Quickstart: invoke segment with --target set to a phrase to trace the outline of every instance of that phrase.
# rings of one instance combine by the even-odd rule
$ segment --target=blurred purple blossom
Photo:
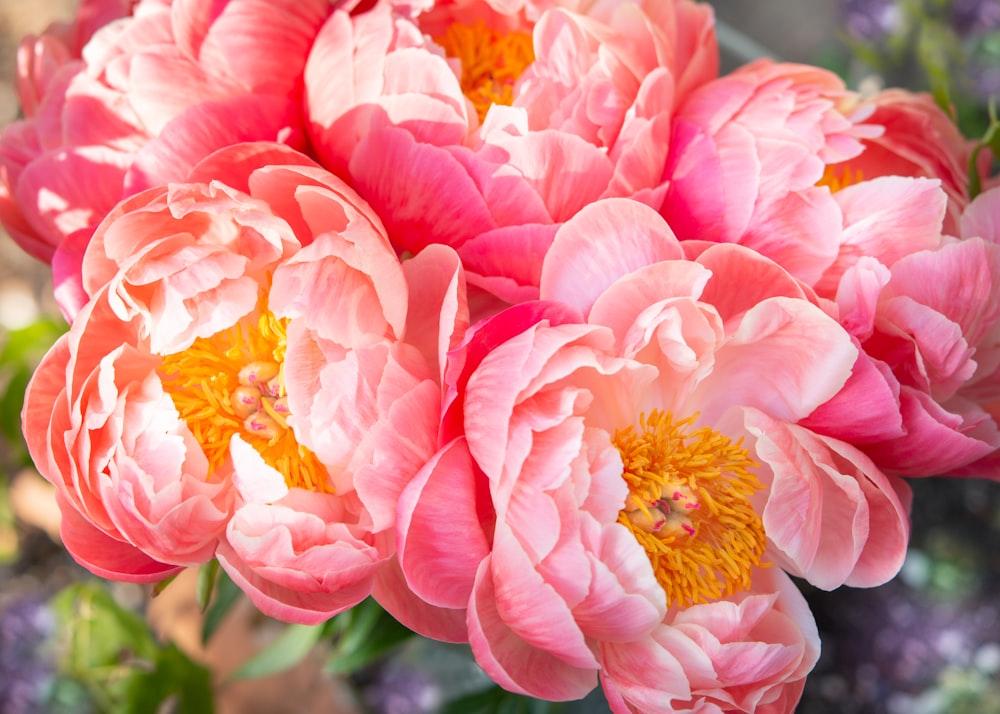
[[[1000,0],[952,0],[950,7],[951,25],[960,36],[966,37],[985,34],[1000,29]]]
[[[36,596],[26,595],[10,601],[0,612],[0,712],[7,714],[40,714],[46,711],[46,689],[54,674],[53,663],[44,655],[43,646],[54,631],[54,619],[44,600]]]
[[[842,24],[846,32],[853,38],[862,42],[876,42],[890,35],[899,28],[902,15],[902,11],[897,0],[841,0],[841,12]]]

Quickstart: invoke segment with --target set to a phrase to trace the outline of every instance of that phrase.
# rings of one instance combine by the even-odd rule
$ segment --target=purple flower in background
[[[841,0],[841,22],[846,32],[855,39],[862,42],[876,42],[893,33],[899,26],[902,14],[897,0]]]
[[[7,714],[40,714],[47,711],[46,698],[47,687],[54,674],[53,663],[43,656],[42,646],[51,635],[54,628],[54,619],[44,600],[35,596],[27,595],[11,601],[0,611],[0,712]]]
[[[974,88],[975,93],[981,98],[1000,97],[1000,68],[994,60],[975,59],[969,63],[969,72]]]
[[[951,24],[958,34],[965,37],[985,34],[1000,29],[1000,0],[953,0],[950,7]]]
[[[372,681],[362,688],[364,699],[371,711],[377,714],[427,714],[436,710],[442,701],[440,689],[428,673],[407,663],[391,659],[379,667]]]

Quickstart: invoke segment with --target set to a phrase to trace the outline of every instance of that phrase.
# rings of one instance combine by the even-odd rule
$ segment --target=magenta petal
[[[859,356],[845,385],[835,396],[820,406],[798,423],[812,430],[857,445],[877,442],[902,436],[904,431],[899,404],[900,385],[886,364],[859,351]]]
[[[901,411],[907,432],[904,436],[867,446],[864,451],[887,472],[910,477],[924,477],[945,474],[985,457],[1000,447],[1000,431],[991,417],[980,408],[973,405],[956,403],[966,409],[953,412],[939,404],[925,393],[903,385],[900,394]]]

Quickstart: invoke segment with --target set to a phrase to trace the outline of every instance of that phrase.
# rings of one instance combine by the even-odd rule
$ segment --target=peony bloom
[[[863,138],[862,142],[864,149],[860,154],[842,163],[827,168],[827,184],[836,189],[864,180],[891,175],[938,179],[948,198],[948,209],[945,219],[945,233],[957,235],[959,217],[970,200],[968,173],[969,161],[975,142],[963,137],[955,123],[935,102],[931,96],[894,88],[885,90],[859,101],[857,110],[869,114],[865,120],[866,124],[884,128],[880,136]]]
[[[119,200],[150,186],[181,179],[199,159],[224,146],[248,140],[276,140],[302,146],[301,77],[307,52],[330,7],[325,0],[310,0],[279,6],[263,0],[191,1],[144,0],[133,8],[133,16],[106,25],[83,46],[81,59],[72,58],[77,49],[48,38],[22,50],[19,85],[26,118],[9,126],[0,137],[0,219],[13,238],[30,254],[53,265],[57,298],[66,316],[72,318],[85,301],[80,282],[80,260],[95,227]],[[113,3],[86,3],[80,12],[113,7]],[[101,22],[115,13],[98,14]]]
[[[590,202],[606,195],[634,195],[652,203],[659,199],[673,107],[682,97],[717,74],[717,54],[710,7],[685,0],[630,2],[514,2],[457,0],[413,5],[383,2],[362,13],[334,12],[319,33],[305,69],[306,107],[311,141],[322,164],[350,182],[385,220],[390,239],[400,250],[413,252],[434,241],[456,247],[469,271],[470,282],[510,302],[536,298],[541,260],[558,226]]]
[[[856,108],[857,100],[836,75],[818,68],[759,60],[699,88],[676,111],[665,175],[668,185],[661,212],[682,240],[694,239],[743,244],[772,259],[805,283],[814,283],[834,260],[840,243],[841,217],[827,185],[826,166],[844,162],[863,152],[862,140],[880,135],[882,129],[863,122],[871,109]]]
[[[65,545],[79,562],[101,576],[147,583],[215,557],[264,613],[289,621],[317,623],[367,597],[375,574],[392,554],[395,501],[403,479],[411,477],[436,449],[442,356],[466,320],[457,255],[438,245],[400,265],[375,214],[346,185],[302,156],[278,144],[246,144],[225,149],[195,166],[186,182],[151,188],[121,203],[98,228],[83,260],[83,281],[93,297],[39,367],[27,393],[22,422],[35,465],[58,489]]]
[[[845,187],[834,195],[845,216],[844,239],[838,260],[816,287],[822,296],[830,298],[833,313],[852,334],[884,382],[880,390],[893,392],[899,404],[900,421],[897,433],[870,434],[864,449],[884,470],[907,476],[925,476],[961,473],[997,477],[996,467],[979,463],[1000,448],[1000,429],[990,410],[997,403],[1000,320],[1000,188],[987,191],[970,203],[959,219],[960,238],[941,235],[951,199],[935,180],[884,176]]]
[[[449,360],[442,448],[401,493],[398,521],[398,569],[379,573],[375,596],[414,629],[443,638],[455,636],[455,617],[465,617],[473,653],[490,676],[508,689],[555,701],[581,697],[600,680],[615,712],[705,711],[791,712],[818,654],[817,631],[803,599],[782,568],[822,587],[881,584],[900,568],[908,535],[908,490],[850,444],[812,431],[799,423],[845,387],[858,354],[848,333],[816,306],[798,282],[776,264],[738,245],[710,246],[690,261],[670,229],[652,209],[633,201],[611,199],[590,205],[561,227],[541,271],[542,302],[521,303],[475,326]]]

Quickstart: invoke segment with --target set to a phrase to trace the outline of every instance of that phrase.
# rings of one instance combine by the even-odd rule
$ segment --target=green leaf
[[[501,703],[507,694],[504,690],[494,686],[482,691],[473,693],[453,700],[442,706],[438,714],[492,714],[498,711]]]
[[[245,663],[234,673],[230,676],[231,680],[247,679],[271,675],[293,667],[306,657],[324,633],[324,625],[314,626],[293,624],[286,627],[285,631],[269,645]]]
[[[1000,120],[997,119],[995,102],[991,102],[988,109],[990,123],[982,138],[974,148],[969,159],[968,172],[970,198],[975,198],[982,190],[981,181],[978,166],[980,153],[985,149],[990,151],[996,159],[1000,159]]]
[[[67,329],[65,322],[56,318],[45,317],[23,328],[8,331],[6,339],[0,352],[0,364],[5,365],[15,364],[27,366],[32,369],[52,345]]]
[[[216,579],[215,596],[205,613],[202,629],[202,643],[206,644],[216,631],[233,605],[240,599],[242,592],[239,587],[229,577],[224,571],[218,570]]]
[[[176,578],[178,574],[174,574],[154,584],[152,592],[152,597],[158,597]]]
[[[197,599],[200,611],[204,614],[207,609],[215,587],[217,577],[220,567],[217,560],[213,559],[199,568],[197,586]]]
[[[99,711],[115,712],[122,711],[132,677],[141,672],[149,671],[156,659],[159,648],[152,633],[144,620],[135,613],[120,606],[101,582],[85,581],[69,585],[49,601],[58,623],[57,631],[60,635],[58,668],[61,672],[84,685]]]
[[[172,700],[171,710],[190,714],[214,714],[212,682],[210,671],[189,659],[176,645],[171,644],[158,651],[154,670],[136,675],[130,679],[125,699],[126,703],[123,714],[145,714],[158,711],[164,702]]]
[[[342,674],[354,672],[372,663],[406,640],[414,636],[413,632],[399,623],[381,608],[374,599],[368,598],[351,610],[335,618],[330,627],[331,631],[341,633],[326,666],[328,672]]]

